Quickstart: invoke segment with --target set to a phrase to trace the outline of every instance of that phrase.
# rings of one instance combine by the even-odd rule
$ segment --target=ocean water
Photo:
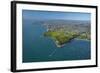
[[[46,30],[46,28],[42,25],[44,24],[38,23],[32,23],[35,21],[29,20],[24,20],[23,18],[23,23],[22,27],[23,25],[22,31],[23,29],[23,50],[22,52],[23,56],[22,54],[23,58],[22,60],[24,63],[33,62],[41,62],[56,61],[62,61],[67,60],[65,61],[70,60],[70,61],[77,60],[84,60],[89,59],[91,58],[91,54],[90,41],[82,40],[77,40],[75,39],[68,43],[66,43],[64,47],[58,48],[55,44],[53,40],[47,37],[44,37],[43,34]]]

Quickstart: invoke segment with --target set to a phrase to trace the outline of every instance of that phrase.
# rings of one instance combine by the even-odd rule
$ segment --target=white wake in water
[[[51,56],[55,53],[57,49],[56,49],[48,56]]]

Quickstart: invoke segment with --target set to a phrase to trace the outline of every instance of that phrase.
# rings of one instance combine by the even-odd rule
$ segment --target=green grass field
[[[61,31],[48,31],[44,33],[44,36],[49,37],[55,40],[58,45],[62,45],[67,42],[68,42],[78,35],[78,33],[74,32]]]

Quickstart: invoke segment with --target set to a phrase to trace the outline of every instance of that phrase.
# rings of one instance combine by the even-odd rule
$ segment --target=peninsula
[[[50,24],[46,23],[43,25],[45,25],[47,29],[46,33],[45,31],[43,35],[46,37],[50,37],[55,43],[57,47],[60,47],[65,46],[63,45],[69,42],[75,38],[79,39],[90,40],[90,26],[86,24],[78,24],[78,21],[76,25],[76,23],[67,24],[67,21],[65,24],[65,22],[62,24],[55,22],[57,23],[52,24],[48,23]]]

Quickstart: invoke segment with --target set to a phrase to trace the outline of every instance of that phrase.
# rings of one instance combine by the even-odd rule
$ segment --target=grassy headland
[[[79,39],[90,40],[91,39],[90,36],[90,27],[91,29],[90,24],[88,21],[68,21],[58,20],[60,21],[56,20],[55,21],[51,21],[43,22],[46,24],[44,24],[46,28],[47,26],[47,31],[43,33],[45,34],[42,34],[46,37],[49,37],[54,40],[56,45],[58,46],[56,47],[60,47],[66,43],[70,42],[71,40],[75,38]]]
[[[57,31],[48,31],[44,33],[44,36],[49,37],[53,39],[55,41],[56,45],[60,46],[70,41],[74,38],[78,36],[79,34],[75,32],[71,32]]]

